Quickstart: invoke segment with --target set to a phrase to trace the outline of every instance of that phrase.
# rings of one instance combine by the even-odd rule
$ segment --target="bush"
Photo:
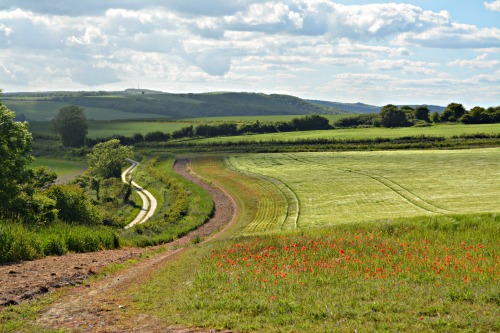
[[[58,216],[62,221],[88,225],[95,225],[102,224],[102,220],[96,207],[92,205],[92,204],[81,188],[75,185],[55,185],[47,190],[47,195],[56,201],[56,207],[59,211]]]

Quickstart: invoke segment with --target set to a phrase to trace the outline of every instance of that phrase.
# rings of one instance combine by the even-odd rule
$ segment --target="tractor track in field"
[[[237,206],[233,198],[223,190],[207,184],[187,170],[189,163],[188,159],[178,159],[174,165],[174,170],[187,179],[201,186],[209,192],[214,202],[214,212],[212,217],[201,227],[170,243],[146,249],[131,248],[82,254],[74,254],[58,257],[51,257],[24,263],[0,266],[0,300],[5,296],[4,306],[14,305],[25,299],[33,298],[56,288],[53,283],[59,279],[66,282],[62,286],[73,284],[74,288],[66,289],[64,295],[50,304],[36,320],[37,325],[50,329],[78,332],[210,332],[210,330],[193,328],[189,329],[168,325],[151,316],[129,311],[127,302],[131,302],[127,293],[131,287],[142,283],[152,276],[169,260],[175,259],[191,241],[195,236],[208,241],[217,236],[235,221],[237,214]],[[98,273],[103,268],[112,263],[120,263],[132,258],[139,258],[141,254],[147,251],[154,251],[163,248],[164,251],[149,258],[143,258],[123,269],[89,282],[87,278]],[[26,289],[35,291],[26,293]],[[74,274],[76,269],[78,275]]]
[[[381,175],[378,175],[372,172],[366,172],[359,170],[337,167],[325,164],[314,162],[305,158],[300,158],[291,154],[286,154],[289,158],[298,162],[314,165],[327,166],[343,172],[350,172],[365,177],[367,177],[380,184],[396,194],[410,204],[428,213],[435,214],[443,214],[450,213],[451,211],[441,208],[422,198],[396,182]]]

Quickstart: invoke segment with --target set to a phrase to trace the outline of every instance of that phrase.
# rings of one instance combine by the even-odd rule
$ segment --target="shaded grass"
[[[90,227],[78,225],[72,225],[60,222],[57,222],[49,226],[39,227],[29,227],[12,221],[0,220],[0,263],[15,262],[25,260],[31,260],[51,255],[61,255],[71,252],[90,252],[107,249],[112,249],[120,247],[120,242],[118,236],[112,229],[104,227]]]
[[[317,229],[271,236],[243,237],[212,245],[200,246],[185,255],[180,263],[176,263],[175,271],[169,266],[136,292],[134,298],[141,308],[172,323],[241,331],[278,332],[321,331],[325,332],[362,330],[373,331],[496,331],[500,329],[498,320],[500,259],[499,255],[500,219],[497,214],[461,215],[399,219],[390,223],[367,223],[335,226],[329,229]]]
[[[67,182],[73,179],[77,176],[84,170],[85,166],[84,162],[78,162],[59,159],[42,157],[38,157],[31,163],[30,167],[34,168],[44,166],[57,173],[58,177],[57,180],[60,182]]]

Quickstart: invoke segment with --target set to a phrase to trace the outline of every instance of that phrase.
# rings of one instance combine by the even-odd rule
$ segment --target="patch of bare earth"
[[[72,254],[60,257],[51,257],[35,261],[0,267],[0,299],[5,304],[14,304],[50,290],[68,285],[75,285],[75,288],[69,288],[63,297],[52,304],[38,319],[38,323],[45,327],[53,329],[63,329],[81,332],[210,332],[209,330],[181,328],[167,325],[147,315],[135,313],[128,308],[126,291],[132,286],[140,284],[160,269],[165,262],[174,258],[193,237],[207,238],[234,221],[237,212],[234,200],[226,192],[207,184],[185,170],[189,160],[182,159],[175,162],[174,170],[186,178],[205,188],[210,194],[214,202],[215,210],[212,218],[200,228],[173,242],[162,246],[165,251],[151,258],[139,260],[139,262],[115,273],[108,275],[86,284],[81,284],[85,279],[97,273],[104,267],[112,263],[120,263],[132,258],[138,258],[146,249],[131,248],[83,254]]]

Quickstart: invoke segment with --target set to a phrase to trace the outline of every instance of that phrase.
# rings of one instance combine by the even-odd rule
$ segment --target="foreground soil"
[[[181,175],[206,189],[210,194],[214,202],[215,210],[212,218],[200,228],[173,242],[165,245],[146,249],[130,248],[83,254],[71,254],[59,257],[50,257],[30,262],[0,266],[0,303],[3,307],[19,303],[55,289],[70,285],[76,287],[68,289],[65,295],[50,306],[38,321],[42,326],[53,329],[74,330],[78,332],[204,332],[205,330],[189,329],[167,326],[148,316],[142,315],[131,318],[127,310],[125,292],[132,285],[139,284],[157,271],[166,260],[172,260],[194,237],[201,238],[213,237],[216,232],[231,224],[236,215],[236,204],[228,194],[215,187],[204,183],[198,178],[187,171],[188,159],[180,159],[174,165],[174,170]],[[105,267],[114,263],[121,263],[131,259],[139,258],[145,251],[161,253],[149,258],[140,259],[137,263],[117,272],[83,284],[90,277],[98,273]]]

